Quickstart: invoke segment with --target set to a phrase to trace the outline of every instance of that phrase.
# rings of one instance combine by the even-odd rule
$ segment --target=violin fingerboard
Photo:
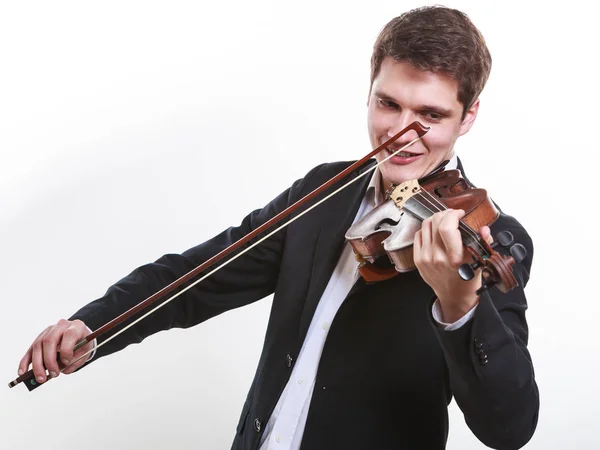
[[[403,209],[421,220],[424,220],[432,216],[436,211],[431,210],[430,208],[423,204],[418,201],[415,197],[410,197],[404,204]]]

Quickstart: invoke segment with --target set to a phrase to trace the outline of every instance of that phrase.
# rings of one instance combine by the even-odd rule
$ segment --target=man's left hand
[[[473,259],[465,249],[459,229],[459,221],[466,213],[462,210],[449,209],[438,213],[423,221],[421,229],[415,234],[414,245],[414,262],[420,274],[426,283],[433,289],[439,300],[443,316],[444,322],[452,323],[460,319],[478,303],[479,297],[475,292],[482,286],[481,269],[477,270],[474,278],[468,281],[462,280],[458,274],[458,269],[462,263],[472,263]],[[489,227],[485,226],[480,231],[481,237],[489,243],[491,239]]]

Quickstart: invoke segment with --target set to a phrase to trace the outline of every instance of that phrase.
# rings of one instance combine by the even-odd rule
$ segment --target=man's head
[[[422,140],[407,149],[418,157],[406,158],[395,157],[381,166],[384,182],[400,182],[423,176],[451,155],[456,138],[469,130],[475,119],[479,105],[478,98],[486,83],[491,69],[491,57],[482,35],[463,12],[438,6],[419,8],[408,12],[390,21],[381,31],[375,43],[371,63],[371,85],[369,97],[369,133],[373,147],[380,145],[407,125],[418,119],[423,125],[432,127]],[[395,150],[416,137],[410,132],[405,139],[400,138],[391,150]],[[390,153],[382,152],[377,156],[379,161]]]

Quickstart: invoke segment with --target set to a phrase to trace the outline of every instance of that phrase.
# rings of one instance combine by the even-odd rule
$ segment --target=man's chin
[[[399,170],[398,169],[390,171],[384,175],[384,179],[388,179],[390,183],[397,185],[407,181],[417,179],[422,177],[421,171],[411,168],[406,167]]]

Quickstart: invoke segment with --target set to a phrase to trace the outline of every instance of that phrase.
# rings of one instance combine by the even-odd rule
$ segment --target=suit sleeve
[[[188,328],[231,309],[252,303],[273,293],[277,282],[281,257],[285,243],[285,228],[273,235],[212,275],[99,348],[91,362],[136,343],[155,333],[172,328]],[[295,202],[303,187],[320,166],[314,169],[263,208],[254,211],[244,218],[239,226],[229,228],[213,238],[180,254],[167,254],[152,263],[141,266],[109,288],[105,295],[83,307],[69,318],[82,320],[90,329],[95,330],[160,290],[246,235]],[[111,336],[147,311],[142,311],[107,334]],[[173,295],[176,291],[159,300],[158,305]],[[102,336],[97,339],[99,346],[108,336]],[[248,246],[263,236],[258,236],[246,245]],[[186,283],[180,290],[194,281]]]
[[[527,348],[528,338],[528,328],[525,316],[527,305],[524,289],[528,281],[533,255],[533,245],[529,236],[522,228],[516,227],[508,230],[514,234],[515,240],[526,247],[528,255],[524,261],[513,266],[519,286],[504,294],[494,288],[483,293],[472,318],[466,325],[454,331],[446,331],[434,326],[444,352],[449,372],[451,390],[465,417],[466,423],[481,442],[494,449],[519,449],[530,440],[537,425],[539,406],[539,396],[531,357]]]

